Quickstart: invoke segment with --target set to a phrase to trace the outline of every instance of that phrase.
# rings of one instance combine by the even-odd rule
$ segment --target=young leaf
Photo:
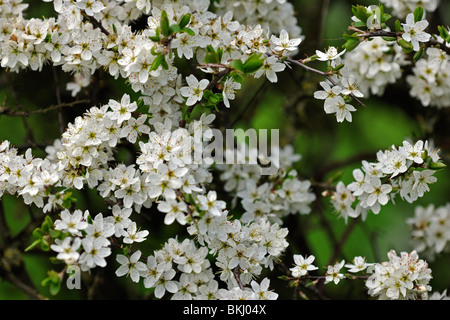
[[[413,60],[415,64],[421,57],[422,57],[424,49],[423,45],[414,55]]]
[[[152,63],[150,69],[150,71],[154,71],[158,69],[161,64],[163,59],[164,59],[163,55],[161,53],[157,55],[157,56]]]
[[[239,71],[244,72],[244,69],[242,61],[238,59],[234,60],[232,60],[230,64],[230,65],[234,70],[238,70]]]
[[[181,29],[181,33],[182,32],[186,33],[191,36],[195,36],[195,32],[191,29],[187,27],[185,27]]]
[[[396,32],[402,32],[403,30],[402,24],[401,24],[400,20],[397,19],[395,22],[395,28]]]
[[[169,26],[169,33],[171,34],[180,32],[181,30],[180,26],[177,24],[173,24]]]
[[[433,170],[439,170],[443,169],[447,167],[447,165],[441,161],[436,161],[438,162],[434,162],[429,165],[429,168]]]
[[[243,65],[244,73],[249,74],[253,73],[260,69],[263,65],[264,64],[264,60],[265,59],[261,58],[261,54],[256,54],[254,53],[245,61]]]
[[[360,40],[355,34],[353,35],[343,34],[343,36],[346,41],[346,42],[342,47],[348,52],[349,52],[355,49],[359,44]]]
[[[30,245],[25,249],[25,252],[27,252],[31,250],[41,243],[42,239],[38,239],[36,240]]]
[[[438,28],[440,35],[446,42],[450,42],[450,35],[447,29],[443,26],[438,26]]]
[[[190,22],[191,18],[191,14],[189,13],[186,14],[182,17],[178,23],[179,27],[182,29],[187,26]]]
[[[413,51],[413,45],[409,42],[408,42],[403,39],[399,39],[397,42],[402,48],[406,53],[409,53]]]
[[[161,31],[163,35],[167,37],[168,36],[170,35],[169,26],[169,22],[168,17],[166,11],[163,10],[161,13],[160,24]]]
[[[155,31],[155,36],[151,36],[149,37],[151,41],[152,40],[154,42],[159,42],[161,40],[160,35],[160,29],[158,26]]]
[[[366,23],[368,18],[371,16],[371,13],[367,11],[367,10],[364,6],[360,5],[352,6],[352,11],[353,15],[361,21],[361,22]]]
[[[415,24],[416,22],[421,21],[424,16],[424,9],[421,7],[417,7],[414,11],[414,20]]]

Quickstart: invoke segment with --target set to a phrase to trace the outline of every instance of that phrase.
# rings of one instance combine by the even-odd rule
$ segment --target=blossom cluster
[[[393,249],[388,254],[389,261],[385,263],[376,263],[370,272],[371,276],[367,279],[366,284],[369,295],[376,297],[383,300],[414,299],[428,299],[428,294],[431,290],[429,283],[432,277],[430,269],[426,261],[420,259],[416,251],[409,252],[401,252],[399,257]]]
[[[342,122],[345,120],[352,123],[352,112],[356,111],[355,107],[348,103],[355,98],[362,98],[364,95],[359,89],[358,79],[350,69],[344,69],[326,81],[319,82],[323,90],[316,91],[313,97],[319,100],[324,100],[324,111],[328,114],[335,114],[337,122]],[[341,57],[345,53],[345,49],[339,53],[335,47],[329,47],[325,53],[316,49],[317,60],[327,62],[331,69],[345,66]]]
[[[24,10],[29,6],[20,0],[5,0],[0,3],[0,66],[15,73],[25,70],[41,71],[47,63],[73,75],[66,88],[75,97],[92,84],[94,74],[102,70],[114,79],[124,78],[138,97],[135,101],[126,93],[99,106],[92,106],[72,121],[59,139],[45,149],[46,158],[34,157],[30,148],[23,155],[7,141],[0,143],[0,197],[6,194],[21,196],[27,205],[34,205],[46,213],[57,217],[44,237],[57,258],[67,266],[78,265],[82,271],[106,267],[115,256],[116,275],[144,285],[156,298],[187,299],[276,299],[279,295],[269,290],[270,280],[263,277],[266,269],[272,271],[289,245],[283,219],[290,214],[308,215],[316,198],[311,181],[302,178],[294,167],[301,157],[289,146],[272,148],[270,158],[245,144],[223,150],[226,157],[237,155],[237,163],[215,163],[211,157],[204,158],[205,145],[213,140],[214,112],[202,111],[198,120],[191,119],[192,108],[199,106],[212,110],[221,101],[226,108],[244,86],[244,76],[265,77],[271,84],[278,81],[278,74],[293,62],[308,63],[303,60],[292,60],[304,38],[294,15],[293,5],[283,0],[196,1],[154,0],[43,0],[53,3],[56,17],[27,19]],[[352,171],[355,181],[347,185],[339,181],[332,197],[333,207],[346,219],[366,216],[369,210],[376,213],[397,195],[411,203],[422,197],[436,180],[433,173],[444,166],[436,149],[428,141],[404,142],[402,146],[377,153],[377,162],[362,161],[363,168]],[[326,62],[327,71],[314,98],[324,101],[325,112],[336,116],[337,122],[352,121],[352,112],[356,110],[350,103],[371,93],[381,95],[386,86],[401,78],[401,69],[407,63],[399,45],[379,38],[361,44],[351,53],[330,46],[325,52],[316,50],[313,60]],[[371,264],[359,256],[346,265],[344,260],[328,267],[324,283],[337,283],[348,276],[340,271],[345,266],[351,274],[366,270],[372,274],[367,282],[370,295],[382,298],[426,298],[429,291],[430,272],[424,260],[419,260],[415,252],[398,257],[392,250],[389,263]],[[450,85],[447,78],[448,56],[441,49],[429,48],[413,69],[414,75],[407,78],[414,93],[425,105],[445,106]],[[185,226],[187,238],[170,237],[162,248],[149,254],[142,244],[151,232],[142,229],[134,217],[154,211],[163,215],[164,224]],[[71,196],[74,190],[95,189],[107,205],[107,212],[94,214],[77,209]],[[429,23],[408,14],[402,39],[411,43],[415,51],[431,38],[424,30]],[[292,276],[303,277],[315,269],[314,256],[295,255]],[[438,252],[444,251],[448,235],[431,243],[427,231],[438,234],[430,222],[429,229],[417,228],[414,236],[427,238],[418,250],[430,245]],[[126,161],[118,160],[118,148],[126,147],[132,156]],[[268,175],[262,173],[268,162],[277,170]],[[131,24],[137,20],[145,25],[138,30]],[[415,227],[423,223],[416,218],[409,223]],[[179,60],[191,60],[180,68]],[[247,163],[248,158],[258,159],[258,163]],[[214,182],[214,172],[223,183]],[[438,213],[440,225],[445,214]]]
[[[426,207],[420,206],[415,207],[414,217],[408,218],[407,223],[411,229],[411,243],[414,249],[430,261],[434,261],[439,254],[446,252],[449,250],[448,242],[450,241],[450,234],[449,230],[450,220],[450,203],[436,208],[432,203]]]
[[[421,104],[426,107],[431,106],[439,108],[449,107],[448,103],[450,96],[450,82],[449,78],[450,70],[450,56],[438,48],[427,48],[425,57],[419,59],[413,68],[413,74],[406,77],[406,79],[410,87],[410,95],[420,100]]]
[[[217,168],[222,172],[220,178],[225,182],[224,186],[224,190],[234,195],[239,199],[244,211],[241,221],[246,222],[259,221],[262,217],[281,224],[282,218],[290,214],[309,214],[311,211],[310,204],[317,198],[311,189],[311,181],[299,179],[297,171],[293,167],[294,163],[300,160],[301,156],[293,152],[293,148],[289,145],[283,148],[273,148],[270,155],[279,159],[279,166],[276,173],[269,176],[261,176],[261,167],[257,164],[226,164],[218,165]],[[247,157],[252,154],[256,155],[258,151],[255,149],[250,149],[247,145],[243,144],[233,150],[226,150],[226,152],[237,153],[237,159],[241,159]]]
[[[400,17],[398,18],[403,18],[407,16],[411,12],[413,12],[418,5],[422,6],[427,12],[434,12],[437,8],[439,4],[440,0],[424,0],[420,1],[414,0],[381,0],[380,2],[387,7],[392,9],[394,15]]]
[[[383,94],[388,84],[392,84],[402,77],[403,72],[402,67],[406,66],[410,64],[400,46],[394,41],[387,41],[382,38],[375,38],[370,41],[362,42],[352,51],[347,53],[344,58],[345,69],[354,76],[360,90],[367,98],[370,94],[380,96]]]
[[[253,53],[285,54],[291,50],[292,41],[284,29],[278,31],[285,34],[281,40],[275,36],[267,36],[261,25],[248,26],[235,21],[230,10],[221,16],[208,11],[209,1],[192,2],[187,1],[167,2],[158,6],[148,1],[128,1],[123,4],[112,1],[103,2],[69,1],[54,1],[55,11],[59,14],[57,18],[24,20],[21,11],[16,10],[13,16],[2,10],[2,44],[0,54],[1,66],[15,72],[29,67],[33,70],[41,70],[44,64],[48,62],[74,74],[74,81],[68,85],[74,95],[90,83],[89,78],[99,69],[104,69],[114,78],[122,77],[127,79],[134,91],[141,92],[145,101],[151,108],[162,109],[173,117],[178,111],[173,102],[184,103],[183,99],[178,94],[181,83],[180,75],[174,62],[175,57],[197,60],[201,64],[207,55],[207,47],[219,52],[217,63],[227,65],[233,60],[245,60]],[[139,18],[143,13],[150,14],[146,28],[138,33],[133,32],[128,23]],[[275,81],[274,73],[284,70],[271,57],[265,65],[267,71],[272,70],[270,80]],[[166,21],[169,26],[181,23],[183,28],[161,32],[161,27]],[[277,49],[280,43],[284,46],[286,39],[291,46],[287,48]],[[209,68],[204,68],[204,72],[217,72]],[[164,108],[160,107],[162,102],[168,104]]]
[[[434,183],[438,180],[434,175],[441,162],[437,151],[430,142],[420,140],[413,144],[405,140],[402,146],[398,147],[393,146],[387,150],[377,152],[377,162],[362,161],[362,168],[354,169],[353,173],[354,181],[347,185],[340,181],[337,185],[331,201],[336,211],[346,220],[350,217],[355,218],[360,216],[365,219],[369,210],[377,215],[380,211],[381,207],[394,199],[396,195],[411,203],[415,201],[429,191],[429,185]],[[356,202],[356,206],[352,205]]]
[[[394,249],[388,252],[389,261],[381,263],[368,263],[365,257],[359,256],[355,256],[351,263],[347,263],[343,260],[327,267],[326,272],[324,276],[316,276],[311,279],[316,279],[323,278],[324,284],[333,283],[336,285],[342,280],[364,280],[369,295],[377,298],[381,300],[415,300],[419,299],[426,300],[449,300],[446,290],[442,293],[436,292],[432,292],[432,288],[429,283],[432,277],[430,268],[425,260],[420,259],[416,251],[408,252],[401,252],[399,257]],[[310,276],[309,272],[320,269],[313,264],[316,257],[312,255],[305,257],[296,253],[293,257],[294,261],[294,267],[290,268],[291,274],[297,281]],[[345,266],[347,272],[342,270]]]
[[[60,218],[54,222],[54,229],[62,232],[64,236],[62,239],[56,238],[54,244],[51,245],[51,249],[57,253],[56,258],[63,261],[68,265],[77,264],[83,272],[96,267],[105,267],[107,264],[106,258],[112,254],[111,246],[113,241],[117,241],[122,238],[123,243],[128,244],[143,242],[149,233],[147,230],[138,230],[136,223],[129,218],[133,210],[126,208],[122,209],[118,206],[112,207],[112,215],[105,217],[100,213],[91,218],[89,211],[76,210],[71,214],[68,209],[61,211]]]
[[[270,33],[277,34],[281,33],[282,30],[286,30],[291,36],[296,38],[299,37],[303,39],[302,31],[294,14],[295,10],[292,4],[284,0],[267,0],[263,1],[251,0],[228,1],[224,0],[220,0],[213,4],[218,8],[217,12],[222,15],[229,11],[233,12],[233,15],[237,21],[247,25],[253,25],[260,24],[262,28],[270,31]]]

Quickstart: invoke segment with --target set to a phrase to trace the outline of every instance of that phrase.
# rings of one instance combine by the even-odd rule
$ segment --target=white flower
[[[366,259],[365,258],[360,256],[355,256],[352,262],[352,264],[345,264],[345,267],[349,269],[348,271],[354,273],[359,272],[364,270],[369,266],[373,264],[366,263]]]
[[[293,256],[295,267],[289,269],[291,270],[293,278],[294,277],[300,277],[305,275],[310,271],[316,270],[319,268],[312,264],[315,259],[315,256],[311,255],[306,258],[306,259],[301,255],[295,255]]]
[[[414,51],[419,51],[420,47],[419,42],[427,42],[431,39],[431,35],[423,31],[428,27],[428,20],[422,20],[415,22],[414,19],[414,13],[409,13],[406,18],[406,23],[402,23],[404,30],[402,37],[404,40],[410,42],[413,46]]]
[[[278,296],[278,294],[273,292],[269,290],[270,281],[268,278],[264,278],[259,285],[256,281],[251,281],[251,286],[255,296],[255,299],[260,300],[276,300]]]
[[[125,275],[129,275],[133,282],[139,282],[140,274],[147,271],[147,267],[145,263],[139,261],[142,253],[139,250],[133,253],[129,259],[126,256],[119,254],[116,257],[117,262],[121,265],[115,272],[118,277],[124,276]]]
[[[186,77],[186,81],[188,85],[188,87],[184,87],[180,88],[180,92],[182,96],[188,98],[185,105],[189,106],[193,105],[202,99],[204,90],[206,89],[209,83],[210,82],[206,79],[202,79],[201,81],[196,80],[198,79],[193,75],[188,75],[190,76]]]
[[[135,143],[136,143],[138,137],[142,134],[148,134],[150,131],[150,127],[144,124],[147,119],[147,115],[142,115],[137,119],[136,119],[132,117],[128,120],[127,125],[122,130],[120,134],[121,137],[126,137],[129,142],[134,144]]]
[[[388,195],[392,190],[392,186],[389,184],[382,184],[381,179],[377,177],[371,177],[370,183],[366,185],[365,192],[369,194],[368,198],[367,199],[367,205],[371,207],[372,206],[374,206],[377,202],[382,205],[386,205],[389,200],[389,196]]]
[[[335,282],[333,283],[337,284],[341,281],[340,280],[345,278],[345,275],[341,273],[340,272],[345,263],[344,259],[340,262],[336,262],[336,263],[337,264],[328,266],[327,273],[326,271],[325,281],[324,283],[326,284],[330,282]]]
[[[221,216],[224,209],[225,209],[226,205],[225,201],[217,200],[217,193],[214,191],[209,191],[207,195],[206,196],[202,195],[198,195],[197,197],[199,208],[204,211],[208,211],[211,215],[216,216]]]
[[[60,212],[61,221],[59,219],[54,222],[55,230],[60,230],[64,232],[68,232],[72,234],[72,235],[76,235],[81,236],[81,230],[88,228],[88,223],[84,219],[83,214],[81,210],[75,210],[72,215],[67,209]]]
[[[339,53],[338,54],[338,50],[333,46],[330,46],[326,52],[322,52],[318,50],[316,50],[317,60],[322,61],[330,61],[336,59],[345,53],[346,50],[345,49]]]
[[[423,159],[422,156],[424,149],[424,144],[422,140],[418,140],[414,145],[415,146],[411,145],[408,141],[403,141],[403,146],[399,147],[399,150],[402,155],[406,157],[406,159],[410,160],[418,164],[419,164],[423,163]]]
[[[133,222],[123,231],[123,235],[124,237],[123,242],[127,244],[131,244],[135,242],[141,242],[145,241],[149,233],[147,230],[138,231],[138,230],[137,226],[135,222]]]
[[[78,261],[80,255],[78,251],[80,247],[81,243],[81,239],[79,238],[72,239],[71,237],[68,237],[63,240],[55,239],[55,244],[51,244],[51,249],[59,254],[56,257],[57,259],[62,260],[67,264],[72,264]]]
[[[176,281],[172,281],[176,274],[176,271],[172,269],[169,269],[162,274],[156,282],[155,293],[155,297],[159,298],[158,299],[162,298],[166,291],[166,290],[171,293],[175,293],[178,291],[178,287]]]
[[[280,37],[279,38],[274,35],[272,35],[270,40],[273,46],[273,50],[276,52],[284,54],[288,51],[295,51],[303,39],[299,38],[289,39],[289,35],[287,31],[283,29],[280,33]]]
[[[276,73],[276,72],[280,72],[284,70],[286,66],[284,63],[278,62],[278,58],[274,56],[269,56],[264,62],[263,66],[257,71],[254,75],[255,78],[259,78],[261,75],[265,74],[268,80],[273,83],[276,83],[278,79]]]
[[[223,101],[226,107],[230,109],[230,105],[229,100],[233,100],[235,97],[235,91],[241,89],[241,83],[234,81],[230,76],[225,82],[223,85],[223,91],[222,93],[223,97]]]
[[[131,117],[131,112],[137,110],[137,106],[136,102],[134,102],[130,103],[130,97],[128,94],[124,94],[121,99],[120,103],[116,101],[111,99],[108,104],[112,110],[111,112],[108,112],[108,116],[109,116],[111,120],[116,120],[119,124],[126,120],[129,120]]]
[[[314,98],[321,100],[325,100],[331,98],[333,98],[337,96],[341,93],[342,89],[340,86],[336,86],[330,87],[330,86],[327,82],[323,81],[319,83],[324,90],[321,90],[314,92]]]
[[[412,188],[412,189],[416,191],[419,197],[422,197],[424,193],[429,191],[430,190],[427,184],[431,184],[437,182],[437,178],[433,176],[433,175],[435,171],[431,170],[426,170],[420,171],[416,170],[413,172],[413,176],[414,182]]]
[[[356,97],[360,98],[364,96],[358,88],[357,81],[357,79],[353,76],[351,76],[347,78],[342,78],[342,80],[341,81],[344,88],[341,92],[342,94],[347,95],[353,95]]]
[[[111,254],[111,250],[109,247],[105,247],[100,239],[96,239],[94,240],[86,238],[82,240],[82,243],[84,251],[81,255],[79,261],[81,265],[82,269],[89,269],[93,268],[97,266],[104,267],[107,265],[105,258]]]
[[[349,121],[347,122],[352,122],[352,116],[351,112],[356,111],[356,108],[349,104],[345,103],[344,99],[340,96],[335,96],[337,97],[327,99],[325,100],[324,109],[327,114],[335,113],[336,114],[336,118],[338,122],[342,122],[345,120]]]
[[[186,225],[186,218],[187,206],[184,201],[179,202],[175,200],[169,199],[166,201],[160,201],[158,204],[158,210],[166,214],[164,221],[165,224],[170,225],[176,220],[182,225]]]

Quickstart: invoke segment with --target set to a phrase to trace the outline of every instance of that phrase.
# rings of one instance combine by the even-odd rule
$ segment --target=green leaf
[[[155,31],[155,36],[151,36],[148,38],[154,42],[160,42],[161,38],[160,37],[160,29],[161,31],[160,27],[157,27]]]
[[[406,53],[409,53],[413,51],[413,45],[409,42],[408,42],[403,39],[398,39],[397,42],[402,48]]]
[[[162,60],[164,60],[164,56],[160,53],[161,54],[158,54],[152,63],[150,69],[150,71],[154,71],[157,70],[162,63]]]
[[[36,238],[42,238],[45,234],[41,228],[37,228],[33,230],[32,235]]]
[[[239,71],[244,72],[244,69],[242,61],[238,59],[234,60],[232,60],[230,64],[231,68],[233,68],[235,70]]]
[[[402,24],[401,24],[400,20],[397,19],[395,22],[395,28],[396,32],[402,32],[403,30]]]
[[[169,68],[164,56],[161,57],[163,57],[161,61],[161,65],[163,69],[168,70],[168,68]]]
[[[421,7],[417,7],[414,11],[414,21],[415,23],[419,21],[421,21],[424,16],[424,9]]]
[[[441,170],[447,167],[447,165],[441,161],[436,161],[438,162],[434,162],[429,165],[429,169],[436,170]]]
[[[366,27],[366,23],[365,22],[357,21],[355,22],[353,22],[353,26],[357,28],[359,28]]]
[[[31,250],[37,246],[41,243],[42,239],[38,239],[36,240],[29,246],[25,249],[25,252],[27,252]]]
[[[391,19],[392,17],[392,15],[385,13],[383,13],[382,16],[382,23],[384,23]]]
[[[191,18],[191,14],[189,13],[186,14],[182,17],[178,23],[179,27],[182,29],[187,26],[190,22]]]
[[[167,14],[165,10],[164,9],[161,13],[160,24],[161,32],[164,36],[168,37],[170,35],[169,26],[169,22]]]
[[[177,24],[173,24],[169,26],[169,33],[172,34],[180,32],[181,30],[180,26]]]
[[[49,215],[46,215],[45,218],[45,222],[48,223],[49,226],[53,226],[53,221]]]
[[[181,33],[182,32],[186,33],[191,36],[195,36],[195,32],[191,29],[187,27],[185,27],[181,29]]]
[[[47,252],[50,250],[50,246],[48,242],[46,241],[48,240],[42,239],[41,240],[41,250]]]
[[[384,36],[380,38],[384,39],[384,40],[389,42],[393,41],[395,41],[398,39],[395,37],[390,37]]]
[[[243,64],[244,73],[249,74],[253,73],[260,69],[263,65],[264,64],[264,60],[261,56],[261,54],[257,54],[255,53],[251,55]]]
[[[422,56],[424,51],[424,47],[422,46],[414,55],[413,60],[415,64]]]
[[[446,42],[450,42],[450,35],[447,29],[443,26],[439,26],[436,28],[438,28],[440,35]]]
[[[367,20],[371,15],[371,13],[367,11],[367,10],[364,6],[360,5],[352,6],[352,11],[353,15],[366,25]]]
[[[343,34],[343,36],[346,41],[342,47],[348,52],[352,51],[353,50],[359,45],[360,41],[360,40],[356,35],[356,34],[351,35],[347,34]]]

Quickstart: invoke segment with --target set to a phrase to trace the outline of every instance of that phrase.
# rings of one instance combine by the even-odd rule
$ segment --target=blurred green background
[[[232,108],[220,114],[237,128],[280,129],[281,144],[293,144],[302,157],[297,169],[302,177],[324,181],[336,174],[342,174],[342,179],[346,184],[352,180],[352,170],[360,166],[361,160],[373,161],[378,150],[401,144],[405,138],[432,138],[441,149],[444,160],[448,165],[450,144],[449,109],[423,108],[418,101],[410,97],[404,81],[388,87],[384,97],[365,100],[367,107],[359,107],[353,115],[353,122],[337,124],[334,117],[324,113],[322,102],[312,98],[312,93],[317,89],[320,76],[294,68],[279,75],[279,82],[274,85],[262,80],[252,79],[232,103]],[[386,253],[390,250],[411,251],[410,236],[406,219],[413,216],[415,205],[444,205],[449,201],[450,187],[450,169],[436,173],[438,181],[425,196],[412,205],[398,200],[383,207],[379,215],[370,214],[365,222],[356,224],[349,234],[338,260],[350,260],[356,255],[366,256],[369,262],[387,261]],[[291,267],[292,254],[315,254],[317,266],[326,266],[333,254],[333,245],[347,231],[348,225],[334,213],[327,199],[322,199],[309,216],[289,216],[284,225],[290,229],[289,238],[290,246],[286,254],[285,266]],[[318,1],[290,1],[295,5],[298,21],[306,37],[301,46],[299,58],[331,45],[338,47],[344,43],[342,36],[350,22],[352,4],[377,4],[376,1],[348,1],[344,0]],[[24,254],[22,249],[31,243],[30,232],[42,219],[42,213],[35,208],[25,206],[20,199],[5,194],[0,201],[2,211],[11,235],[23,241],[17,247],[24,270],[37,290],[44,296],[52,298],[46,287],[42,287],[40,283],[55,266],[49,262],[49,254],[35,250]],[[27,110],[42,108],[56,103],[54,92],[55,78],[52,68],[48,66],[40,73],[28,71],[18,74],[0,71],[0,99],[10,105],[20,105]],[[35,155],[40,156],[44,154],[41,147],[50,144],[60,135],[56,112],[43,115],[32,115],[25,121],[21,118],[0,116],[0,140],[10,140],[13,145],[27,147],[33,141],[40,146],[33,149]],[[125,298],[145,297],[148,291],[126,279],[117,279],[113,273],[117,267],[114,260],[106,270],[102,270],[104,279],[114,279],[114,283],[101,283],[101,292],[95,298]],[[118,98],[125,92],[132,93],[122,80],[113,81],[104,74],[96,73],[102,88],[91,98],[99,104],[106,103],[109,98]],[[365,298],[363,282],[343,281],[338,286],[330,285],[325,288],[326,296],[339,299],[352,299]],[[442,291],[450,287],[449,254],[444,254],[430,264],[434,278],[431,283],[433,290]],[[150,231],[150,240],[144,251],[150,252],[160,247],[168,237],[181,231],[177,226],[164,227],[159,216],[151,217],[154,227]],[[106,210],[106,206],[94,191],[77,194],[77,207],[96,213]],[[28,299],[27,294],[0,278],[0,299]],[[450,24],[450,4],[445,0],[433,18],[432,23]],[[52,12],[51,4],[40,2],[30,6],[28,17],[47,15]],[[59,299],[86,298],[86,292],[66,289],[63,285],[61,293],[54,298]],[[285,289],[287,282],[274,280],[271,286],[279,293],[281,299],[291,299],[292,292]],[[64,109],[63,118],[66,124],[84,111],[81,108]],[[63,89],[69,79],[68,75],[56,69],[57,79]],[[62,101],[72,101],[70,95],[63,90]],[[324,174],[323,169],[344,164]]]

